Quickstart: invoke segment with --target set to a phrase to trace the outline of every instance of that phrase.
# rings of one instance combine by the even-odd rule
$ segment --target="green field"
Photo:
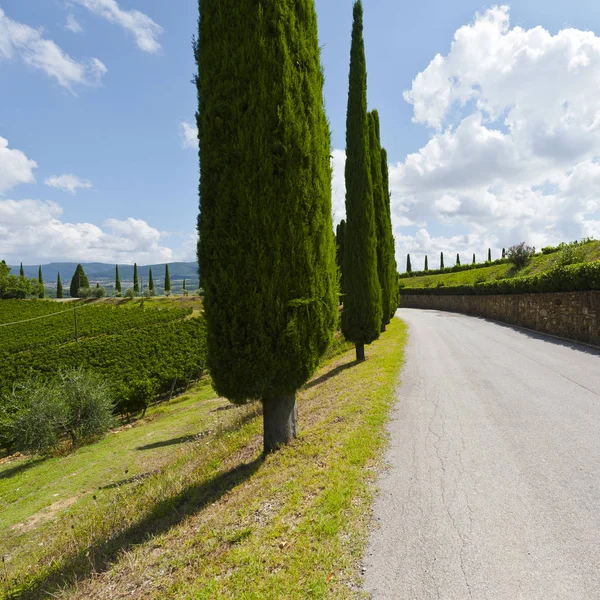
[[[78,341],[75,340],[74,304],[35,300],[0,300],[0,402],[5,404],[14,387],[31,377],[56,378],[60,370],[81,367],[97,372],[109,381],[114,390],[119,411],[123,414],[142,410],[144,405],[158,395],[182,388],[203,373],[206,353],[205,323],[202,314],[202,302],[200,298],[159,298],[149,299],[118,300],[114,299],[77,303],[77,325]]]
[[[148,417],[68,456],[43,460],[14,457],[0,462],[0,531],[0,555],[5,556],[4,573],[0,574],[0,597],[123,598],[339,598],[361,597],[359,563],[367,539],[372,476],[386,438],[384,431],[402,363],[407,327],[396,318],[378,341],[368,347],[368,361],[355,363],[353,348],[339,337],[315,377],[299,393],[300,439],[264,459],[262,455],[262,421],[258,404],[236,408],[215,396],[206,384],[176,401],[149,411]]]
[[[560,252],[550,254],[537,254],[523,269],[516,269],[508,263],[458,272],[435,275],[427,275],[416,277],[405,277],[400,279],[401,285],[407,288],[437,287],[441,282],[445,286],[469,285],[502,279],[540,274],[549,270],[560,261]],[[579,247],[581,254],[581,262],[591,262],[600,259],[600,241],[594,241]]]

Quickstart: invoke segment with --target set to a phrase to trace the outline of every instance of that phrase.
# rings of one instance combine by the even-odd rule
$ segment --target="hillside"
[[[436,275],[426,275],[415,277],[401,277],[400,286],[408,288],[416,288],[435,287],[441,284],[445,286],[468,285],[509,278],[540,274],[546,272],[555,266],[572,262],[591,262],[600,259],[600,241],[591,241],[591,242],[566,250],[545,254],[540,253],[535,255],[523,269],[516,269],[509,263],[500,264],[453,273],[448,273]]]

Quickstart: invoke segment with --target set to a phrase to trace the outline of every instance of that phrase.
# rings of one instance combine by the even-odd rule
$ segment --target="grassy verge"
[[[555,265],[558,258],[558,253],[544,255],[536,255],[523,269],[515,269],[511,264],[502,264],[454,273],[405,278],[401,280],[407,288],[436,287],[440,282],[447,286],[470,285],[512,277],[519,277],[543,273],[549,270]],[[600,259],[600,241],[595,241],[580,247],[582,262],[591,262]]]
[[[56,520],[51,533],[27,560],[11,564],[5,578],[5,595],[11,585],[13,598],[34,598],[48,592],[71,598],[307,598],[347,598],[359,594],[358,563],[366,541],[371,479],[385,439],[384,428],[402,362],[406,332],[404,324],[395,319],[381,339],[367,348],[368,361],[356,365],[351,348],[326,363],[299,395],[301,435],[296,442],[263,460],[261,453],[261,422],[256,405],[224,412],[235,414],[209,434],[182,446],[174,460],[149,476],[112,489],[99,491],[77,510]]]

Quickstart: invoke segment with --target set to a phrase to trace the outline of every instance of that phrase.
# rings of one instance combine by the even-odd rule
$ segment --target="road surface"
[[[370,544],[364,563],[366,588],[374,599],[420,600],[425,599],[460,600],[600,600],[600,352],[473,317],[450,313],[402,308],[397,314],[409,325],[409,339],[397,406],[389,426],[391,441],[386,457],[388,465],[380,477]]]

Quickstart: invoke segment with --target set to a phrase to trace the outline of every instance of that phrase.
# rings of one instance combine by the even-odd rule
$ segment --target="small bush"
[[[525,241],[509,248],[506,255],[508,262],[512,264],[519,269],[524,267],[535,253],[535,248],[526,244]]]
[[[559,251],[553,262],[554,267],[561,267],[584,262],[585,260],[584,252],[580,245],[570,244],[561,244],[557,249]]]
[[[132,299],[136,297],[136,293],[134,289],[133,288],[129,288],[125,291],[124,296],[125,298]]]
[[[103,298],[107,296],[107,290],[103,287],[96,287],[91,290],[91,296],[94,298]]]
[[[547,246],[542,248],[542,254],[546,254],[545,255],[554,253],[558,251],[559,249],[559,247]]]
[[[113,424],[112,412],[113,408],[112,396],[106,383],[101,378],[91,373],[79,369],[62,373],[57,381],[49,382],[39,379],[32,379],[18,387],[9,398],[5,398],[2,404],[5,408],[3,412],[2,431],[7,447],[33,454],[48,454],[57,449],[65,440],[69,440],[73,447],[86,443],[105,433]]]
[[[84,288],[80,288],[78,291],[78,298],[85,299],[92,297],[93,293],[92,289],[88,287]]]

